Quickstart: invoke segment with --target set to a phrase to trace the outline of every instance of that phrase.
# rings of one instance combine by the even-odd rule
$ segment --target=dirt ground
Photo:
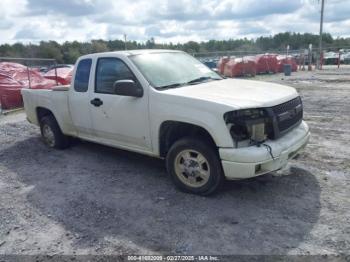
[[[280,172],[242,181],[227,182],[221,192],[211,197],[202,197],[182,193],[176,190],[167,176],[163,162],[159,160],[86,142],[80,142],[65,151],[50,150],[41,142],[38,128],[26,122],[23,112],[0,117],[0,254],[205,254],[349,254],[350,244],[350,68],[333,69],[326,68],[321,72],[298,72],[289,77],[281,75],[260,76],[255,79],[282,83],[296,87],[302,96],[305,108],[305,119],[311,127],[312,138],[305,152],[286,169]]]

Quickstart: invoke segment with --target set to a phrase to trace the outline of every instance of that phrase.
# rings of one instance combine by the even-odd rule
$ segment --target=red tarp
[[[278,55],[280,56],[277,56],[277,64],[278,72],[283,72],[283,66],[284,64],[288,64],[291,65],[292,69],[292,72],[296,72],[298,68],[298,66],[295,58],[291,56],[282,55]]]
[[[257,74],[270,73],[276,73],[278,72],[278,68],[277,63],[278,65],[277,55],[273,54],[263,54],[259,55],[256,55],[254,58],[256,65],[256,72]]]
[[[0,73],[0,108],[4,109],[8,109],[20,106],[23,104],[21,95],[20,90],[22,89],[22,85],[16,81],[9,77]]]
[[[29,87],[28,73],[29,75],[31,88],[36,89],[49,89],[56,85],[55,81],[50,80],[45,78],[41,76],[41,74],[30,69],[28,71],[27,67],[17,63],[1,62],[0,65],[0,105],[2,109],[8,109],[22,106],[23,104],[20,89]]]
[[[293,72],[297,71],[298,67],[297,62],[295,58],[291,56],[272,54],[260,54],[255,56],[246,56],[242,58],[235,58],[221,57],[217,65],[218,71],[219,73],[228,77],[246,76],[247,75],[255,76],[255,74],[274,73],[283,72],[283,64],[290,64]]]
[[[225,64],[231,59],[228,57],[221,57],[218,62],[217,65],[218,72],[223,75],[224,73]]]
[[[228,77],[246,76],[247,75],[255,76],[256,74],[256,64],[254,60],[254,57],[246,57],[242,58],[231,58],[225,65],[223,74]]]
[[[73,70],[73,67],[68,67],[70,68],[64,67],[62,68],[57,68],[57,82],[60,84],[65,85],[69,85],[71,82]],[[43,75],[45,78],[49,79],[56,80],[56,73],[54,68]]]

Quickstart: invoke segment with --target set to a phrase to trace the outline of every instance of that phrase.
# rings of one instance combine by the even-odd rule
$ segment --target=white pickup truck
[[[39,90],[23,89],[22,93],[27,117],[30,122],[40,126],[43,139],[48,146],[62,149],[69,145],[70,137],[75,137],[164,159],[169,173],[176,186],[185,191],[203,195],[207,195],[217,190],[225,179],[231,180],[249,178],[280,169],[307,144],[310,134],[308,126],[303,120],[303,107],[301,99],[294,88],[271,83],[238,79],[224,79],[191,56],[181,51],[165,50],[137,50],[92,54],[80,57],[76,63],[71,86],[59,86],[51,90]]]

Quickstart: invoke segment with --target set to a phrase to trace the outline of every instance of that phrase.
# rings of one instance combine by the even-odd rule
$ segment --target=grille
[[[272,112],[275,119],[272,124],[273,126],[271,132],[272,137],[276,139],[284,134],[297,125],[302,121],[303,115],[303,108],[301,99],[302,98],[298,97],[282,104],[280,104],[270,108]]]
[[[273,112],[277,115],[288,111],[291,110],[301,104],[302,104],[300,96],[296,98],[279,105],[272,107]]]
[[[289,119],[282,121],[278,121],[278,127],[280,132],[287,130],[295,125],[301,120],[303,116],[303,112],[301,111],[300,111],[293,117]]]

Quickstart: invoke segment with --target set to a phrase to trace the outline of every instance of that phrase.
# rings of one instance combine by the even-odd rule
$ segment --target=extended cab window
[[[99,58],[96,70],[96,75],[95,92],[98,93],[114,94],[114,90],[113,86],[115,81],[122,80],[134,80],[137,84],[136,78],[124,62],[117,58]]]
[[[74,84],[74,90],[77,92],[86,92],[88,89],[89,80],[90,76],[90,72],[92,61],[91,59],[84,59],[80,61],[77,67]]]

